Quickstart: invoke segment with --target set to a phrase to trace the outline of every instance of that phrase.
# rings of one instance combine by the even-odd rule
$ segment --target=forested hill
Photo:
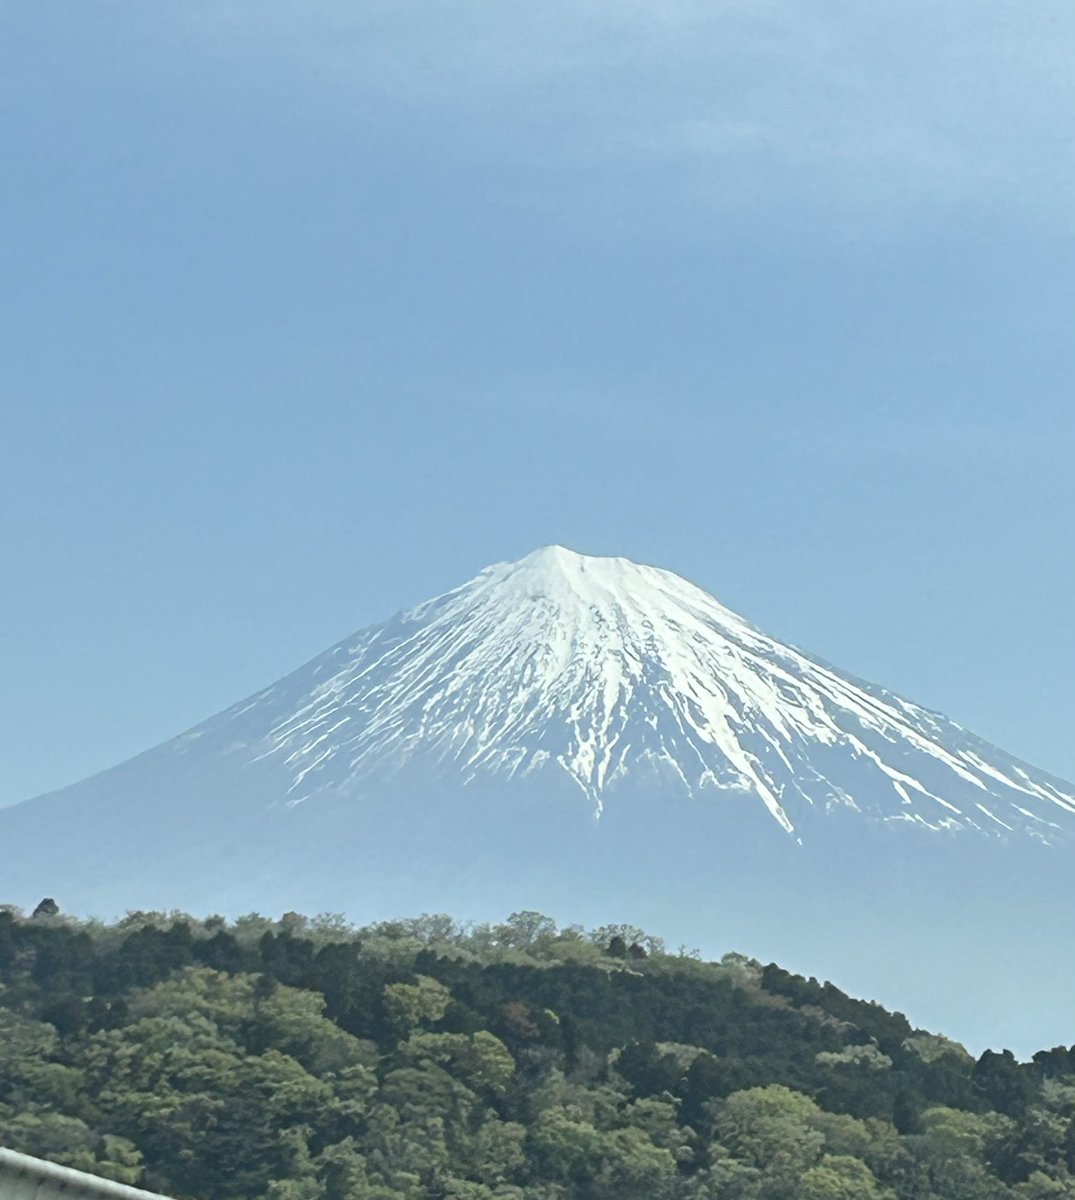
[[[1075,1197],[1075,1050],[1052,1049],[1021,1065],[1008,1053],[988,1052],[976,1061],[956,1043],[912,1028],[902,1015],[737,955],[705,964],[631,928],[562,929],[535,913],[516,914],[502,925],[462,929],[436,916],[355,930],[334,917],[222,920],[135,913],[113,927],[74,922],[44,903],[32,918],[0,909],[0,1144],[191,1200],[576,1200],[989,1200]]]

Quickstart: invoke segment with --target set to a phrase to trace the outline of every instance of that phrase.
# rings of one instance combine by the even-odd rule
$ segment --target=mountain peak
[[[596,556],[587,556],[560,544],[553,543],[536,549],[517,561],[514,565],[521,566],[525,564],[551,568],[564,567],[597,559]]]
[[[571,614],[587,623],[613,620],[624,633],[641,620],[651,624],[662,612],[686,604],[710,610],[724,620],[746,624],[700,588],[670,571],[638,563],[624,557],[585,555],[560,545],[547,545],[516,561],[495,564],[461,587],[415,610],[424,613],[441,600],[465,595],[485,603],[496,602],[521,614],[539,601],[557,608],[563,617]]]
[[[671,575],[671,573],[643,565],[623,557],[586,555],[558,544],[552,544],[535,550],[516,561],[496,565],[487,570],[506,575],[520,573],[532,578],[541,576],[578,581],[585,580],[594,586],[612,589],[626,585],[650,574]]]
[[[534,565],[549,569],[572,570],[583,571],[593,569],[598,569],[607,564],[619,564],[625,567],[640,570],[650,569],[626,557],[585,554],[563,545],[554,543],[535,549],[515,562],[507,565],[520,566]]]

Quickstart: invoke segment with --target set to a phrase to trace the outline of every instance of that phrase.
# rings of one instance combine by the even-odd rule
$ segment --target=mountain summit
[[[903,966],[913,945],[915,1019],[945,1026],[947,1010],[939,997],[959,949],[958,988],[995,953],[1024,954],[1037,936],[1056,963],[1075,938],[1075,788],[1013,758],[943,717],[780,643],[674,573],[619,558],[593,558],[555,546],[488,568],[457,588],[346,639],[288,676],[175,739],[61,791],[0,811],[0,899],[30,905],[49,894],[67,910],[112,915],[133,907],[227,912],[342,911],[363,921],[431,910],[487,920],[527,908],[601,924],[623,918],[720,953],[731,946],[786,962],[819,965],[845,986],[900,1002],[910,986]],[[1075,968],[1054,997],[1059,1026],[1075,1002]],[[999,1022],[1017,1001],[995,994]],[[1065,1033],[1040,1022],[1036,1041]]]

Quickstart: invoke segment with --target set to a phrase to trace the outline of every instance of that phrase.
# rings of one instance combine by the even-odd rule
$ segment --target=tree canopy
[[[902,1200],[1075,1200],[1075,1048],[1055,1047],[1022,1064],[1007,1052],[987,1052],[977,1059],[946,1037],[914,1029],[902,1015],[736,953],[706,964],[630,926],[562,929],[539,913],[517,913],[498,925],[463,927],[440,915],[353,929],[337,915],[195,919],[182,914],[134,913],[114,925],[74,921],[45,904],[30,916],[0,908],[0,1144],[188,1200]]]

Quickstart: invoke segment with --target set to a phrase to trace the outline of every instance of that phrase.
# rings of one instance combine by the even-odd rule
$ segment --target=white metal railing
[[[0,1147],[0,1200],[80,1200],[84,1197],[92,1200],[170,1200],[162,1196]]]

